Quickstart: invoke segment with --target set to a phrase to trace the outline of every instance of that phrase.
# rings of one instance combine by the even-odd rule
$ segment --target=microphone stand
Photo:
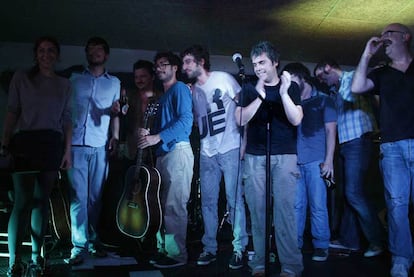
[[[270,264],[269,266],[271,244],[272,240],[271,241],[272,213],[273,215],[272,206],[271,179],[271,171],[270,167],[271,163],[271,138],[272,106],[264,102],[263,104],[267,105],[268,112],[268,116],[266,124],[266,180],[265,205],[266,209],[265,232],[265,268],[265,276],[270,276]],[[244,86],[246,78],[244,70],[244,67],[240,67],[238,74],[242,82],[242,87]],[[240,95],[240,100],[243,104],[243,95]]]
[[[272,112],[271,114],[272,106],[268,104],[268,116],[266,124],[266,178],[265,205],[266,209],[265,232],[265,276],[270,276],[270,257],[271,241],[272,213],[273,215],[272,206],[271,180],[271,166],[270,168],[271,162],[271,132]]]

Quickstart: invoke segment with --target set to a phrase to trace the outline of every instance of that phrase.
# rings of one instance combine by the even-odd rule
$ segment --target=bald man
[[[414,258],[411,233],[408,215],[410,200],[413,201],[414,189],[414,108],[414,71],[413,56],[409,49],[412,37],[412,33],[406,26],[399,23],[394,23],[385,27],[380,36],[375,36],[369,39],[362,55],[354,76],[352,87],[353,93],[361,93],[372,91],[379,95],[381,100],[380,109],[381,136],[380,159],[384,183],[385,199],[388,211],[389,249],[392,255],[391,277],[407,277]],[[383,46],[385,53],[392,62],[372,70],[368,75],[368,65],[371,58]]]

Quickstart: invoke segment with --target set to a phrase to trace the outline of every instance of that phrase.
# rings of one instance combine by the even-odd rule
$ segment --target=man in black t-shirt
[[[248,84],[242,89],[240,105],[236,109],[236,119],[239,125],[244,126],[247,130],[246,138],[247,138],[246,152],[244,156],[245,166],[243,175],[245,184],[245,195],[251,217],[253,242],[255,253],[255,257],[249,263],[255,276],[264,274],[265,256],[265,244],[269,241],[265,236],[266,200],[266,177],[267,125],[270,129],[270,142],[271,166],[270,179],[273,198],[273,218],[275,229],[275,238],[281,269],[281,276],[300,276],[303,269],[302,255],[298,246],[297,233],[297,225],[295,211],[295,204],[297,189],[297,183],[300,173],[297,165],[296,130],[303,117],[299,87],[295,82],[291,82],[291,75],[285,71],[279,78],[277,71],[277,67],[279,63],[279,55],[272,44],[268,42],[260,42],[252,48],[251,55],[254,71],[258,78],[257,85]]]
[[[405,25],[394,23],[385,27],[380,36],[369,39],[362,55],[354,76],[352,87],[353,93],[361,93],[372,90],[380,95],[380,121],[381,131],[380,160],[384,182],[385,200],[388,212],[389,249],[392,255],[391,277],[399,276],[403,277],[408,276],[409,270],[414,259],[412,236],[408,216],[410,204],[413,200],[414,186],[414,123],[414,67],[413,56],[409,49],[412,36],[411,32]],[[370,58],[383,46],[385,53],[391,60],[389,64],[375,69],[367,75]]]

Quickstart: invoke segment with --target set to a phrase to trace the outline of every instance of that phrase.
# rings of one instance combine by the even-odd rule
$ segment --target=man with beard
[[[120,83],[119,79],[109,74],[104,67],[109,55],[109,45],[103,38],[93,37],[88,40],[85,49],[88,65],[82,73],[73,73],[70,79],[72,84],[73,122],[72,149],[73,164],[69,172],[70,188],[70,209],[72,240],[73,247],[71,251],[71,256],[64,261],[69,264],[74,265],[82,263],[85,252],[97,257],[103,257],[107,254],[100,246],[96,231],[97,222],[101,207],[101,199],[103,186],[106,180],[108,172],[108,152],[115,153],[119,136],[119,118],[110,111],[112,107],[119,97],[120,89]]]
[[[369,39],[356,69],[351,89],[355,93],[362,93],[370,90],[380,95],[380,124],[381,130],[380,161],[384,184],[385,198],[388,214],[388,234],[389,250],[392,255],[391,277],[407,277],[414,258],[412,239],[409,218],[409,207],[413,198],[414,183],[413,179],[414,169],[413,159],[414,155],[413,149],[414,141],[414,69],[413,56],[409,49],[412,38],[412,33],[406,26],[398,23],[394,23],[385,27],[380,36],[375,36]],[[381,47],[385,47],[385,53],[391,61],[384,66],[380,66],[368,74],[368,65],[371,58]]]
[[[197,261],[197,265],[207,265],[216,260],[217,243],[216,237],[218,229],[218,203],[221,179],[224,175],[225,191],[230,221],[233,225],[233,254],[229,264],[230,269],[240,269],[243,265],[243,253],[248,242],[248,237],[246,231],[246,222],[245,211],[241,181],[241,168],[240,157],[240,132],[235,120],[234,114],[236,106],[235,102],[241,87],[234,78],[228,73],[216,71],[209,72],[210,66],[209,53],[197,44],[184,51],[181,55],[183,62],[183,70],[190,79],[196,79],[195,85],[192,86],[194,113],[199,130],[201,143],[200,156],[200,177],[201,205],[204,224],[204,234],[202,240],[204,248]]]
[[[138,137],[138,130],[141,126],[144,114],[150,101],[156,101],[156,98],[159,97],[159,92],[157,92],[154,85],[155,73],[153,69],[153,63],[145,60],[138,60],[133,66],[134,79],[136,88],[137,89],[127,93],[129,107],[128,112],[126,115],[126,143],[127,147],[126,156],[130,163],[135,163],[135,158],[137,150],[136,144]],[[153,159],[148,150],[143,152],[143,162],[151,166],[154,166]],[[149,118],[148,127],[151,128],[152,117]]]
[[[279,77],[277,70],[279,63],[279,54],[270,42],[264,41],[253,46],[250,54],[254,71],[258,79],[256,85],[249,83],[242,90],[243,98],[235,113],[237,123],[247,128],[247,140],[243,178],[245,182],[245,195],[251,217],[252,233],[255,256],[249,263],[253,276],[263,276],[265,272],[265,246],[269,239],[265,236],[266,208],[266,176],[270,176],[271,190],[273,197],[273,208],[272,212],[278,256],[281,266],[281,277],[293,277],[300,276],[303,270],[302,254],[298,246],[297,227],[295,208],[297,193],[297,182],[300,175],[297,163],[297,128],[303,117],[299,87],[295,82],[291,82],[291,75],[286,71]],[[267,172],[266,161],[266,152],[270,151],[270,172]],[[270,150],[267,146],[267,130],[271,133]]]
[[[187,263],[188,255],[186,246],[187,226],[188,217],[187,206],[191,190],[191,184],[193,173],[194,158],[189,138],[192,128],[193,119],[192,110],[192,100],[191,93],[187,85],[177,79],[176,75],[180,68],[180,58],[171,52],[161,52],[156,54],[154,61],[157,78],[163,83],[164,93],[159,99],[159,105],[151,132],[147,129],[139,128],[138,147],[144,149],[151,146],[156,145],[156,167],[159,171],[161,176],[160,200],[163,214],[163,224],[157,235],[158,254],[150,259],[150,263],[159,268],[168,268],[180,266]]]
[[[298,140],[297,144],[298,158],[298,163],[301,175],[298,186],[298,194],[296,207],[298,226],[298,235],[299,247],[302,248],[304,243],[304,234],[308,205],[310,212],[311,231],[314,250],[312,261],[326,261],[328,257],[328,251],[330,235],[327,201],[327,191],[324,179],[333,180],[334,176],[334,153],[336,141],[336,123],[337,117],[336,108],[333,99],[317,90],[313,83],[309,69],[301,63],[290,63],[285,66],[283,70],[289,72],[292,76],[292,80],[298,83],[301,93],[302,106],[304,115],[303,119],[298,128]]]

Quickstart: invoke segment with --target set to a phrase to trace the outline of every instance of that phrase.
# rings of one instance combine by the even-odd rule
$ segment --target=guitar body
[[[120,201],[118,202],[116,218],[117,226],[122,233],[133,238],[143,238],[149,235],[153,235],[160,229],[162,222],[162,213],[159,195],[160,189],[161,179],[159,171],[155,168],[148,167],[142,164],[138,169],[137,166],[132,166],[126,171],[124,190]],[[137,172],[139,172],[137,179]]]
[[[68,182],[62,182],[61,177],[59,172],[59,178],[51,192],[49,200],[50,214],[50,224],[53,234],[59,242],[70,242],[71,238],[70,206],[68,196]]]

